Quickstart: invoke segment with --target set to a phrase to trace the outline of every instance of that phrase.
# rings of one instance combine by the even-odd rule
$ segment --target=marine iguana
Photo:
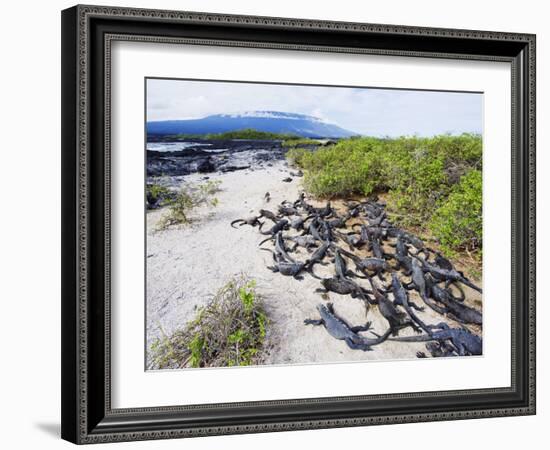
[[[407,246],[400,236],[397,239],[395,246],[396,250],[395,254],[390,256],[398,262],[392,269],[397,270],[403,269],[406,276],[411,275],[412,271],[412,258],[408,254],[408,248]]]
[[[300,217],[295,218],[290,221],[290,227],[298,231],[303,230],[304,226],[304,223],[311,218],[312,218],[312,216],[308,216],[304,218]]]
[[[343,228],[346,226],[347,220],[350,218],[347,216],[341,216],[336,218],[326,221],[326,222],[330,228]]]
[[[434,259],[435,265],[443,269],[450,271],[454,270],[453,264],[438,251],[430,249],[431,252],[436,255]],[[451,286],[456,287],[460,293],[460,298],[453,295],[453,299],[462,303],[465,299],[465,293],[463,289],[458,282],[447,283],[447,288]]]
[[[313,207],[305,201],[305,193],[301,192],[297,200],[293,202],[293,206],[295,207],[299,207],[307,211],[308,211]]]
[[[283,203],[278,206],[278,213],[283,216],[286,216],[299,215],[299,212],[295,207],[291,206],[286,206],[283,201]]]
[[[351,218],[355,218],[359,216],[360,212],[360,205],[353,205],[346,204],[348,211],[348,216]]]
[[[313,271],[314,265],[318,263],[322,265],[328,264],[322,261],[331,245],[330,242],[325,242],[320,246],[318,247],[310,257],[305,262],[307,270],[313,277],[319,279],[323,279],[316,275]]]
[[[266,267],[273,272],[278,272],[285,276],[291,276],[298,280],[302,280],[303,278],[299,273],[305,268],[305,264],[302,262],[292,262],[288,261],[281,256],[273,252],[275,262],[273,266]]]
[[[482,293],[482,289],[477,286],[467,279],[463,274],[459,272],[454,269],[450,270],[443,269],[438,266],[433,265],[422,259],[417,259],[423,264],[423,270],[430,272],[436,279],[445,280],[449,284],[454,281],[457,281],[481,293]]]
[[[392,336],[397,336],[399,330],[410,326],[415,332],[420,333],[421,329],[404,313],[398,310],[395,306],[378,287],[373,280],[369,276],[369,280],[371,285],[374,298],[374,303],[376,303],[381,314],[388,322],[389,324]]]
[[[454,269],[453,264],[438,251],[435,252],[436,256],[434,260],[435,264],[441,268],[450,271]]]
[[[358,284],[347,278],[343,278],[337,276],[330,278],[326,278],[320,279],[324,289],[318,288],[315,292],[324,292],[322,293],[333,292],[342,295],[351,295],[352,298],[359,298],[367,302],[368,298],[367,294],[371,294],[373,292],[358,285]]]
[[[428,297],[425,278],[421,263],[416,259],[412,259],[412,268],[411,281],[408,285],[404,285],[405,289],[410,289],[415,288],[424,302],[428,303],[427,298]]]
[[[260,209],[259,212],[259,218],[263,217],[272,221],[275,223],[277,223],[279,219],[274,213],[268,210],[262,209]]]
[[[309,235],[302,235],[298,236],[287,236],[283,238],[293,241],[295,244],[291,251],[295,251],[298,247],[302,247],[308,250],[312,247],[316,246],[317,242],[317,241],[313,236]]]
[[[369,223],[369,226],[373,227],[377,227],[381,225],[384,221],[386,218],[386,213],[384,210],[382,213],[375,217],[369,218],[371,217],[367,218],[367,219]]]
[[[348,269],[346,263],[339,250],[336,248],[334,262],[335,272],[338,277],[343,278],[352,277],[356,277],[357,275]]]
[[[351,232],[345,233],[339,232],[341,231],[333,230],[334,234],[345,242],[346,242],[351,251],[352,249],[361,247],[363,243],[361,236],[357,235],[358,234]]]
[[[458,355],[455,349],[445,341],[431,341],[426,343],[425,347],[432,356],[433,357],[445,357],[456,356]],[[424,352],[417,352],[416,355],[419,358],[428,358]]]
[[[423,241],[419,238],[411,233],[403,232],[402,235],[403,239],[417,249],[417,254],[421,252],[426,251],[426,248]]]
[[[384,282],[384,278],[382,274],[384,271],[389,270],[389,264],[385,259],[369,257],[365,258],[361,258],[343,249],[340,249],[341,253],[350,258],[354,263],[356,268],[360,271],[366,275],[369,275],[368,272],[374,272],[374,275],[378,276]]]
[[[368,249],[371,250],[372,241],[376,240],[380,244],[382,240],[386,239],[385,229],[377,226],[373,227],[358,223],[355,223],[352,227],[354,230],[356,226],[360,226],[360,244],[368,243]],[[358,247],[361,245],[356,245]]]
[[[318,326],[323,325],[329,334],[336,339],[345,341],[349,348],[355,350],[370,351],[372,347],[385,341],[390,336],[391,330],[386,331],[383,335],[379,336],[375,339],[366,338],[357,334],[362,331],[370,330],[370,322],[363,326],[351,327],[342,319],[335,314],[332,303],[328,303],[327,306],[320,304],[317,305],[317,309],[321,317],[320,319],[305,319],[303,324]]]
[[[365,202],[361,203],[361,205],[366,215],[367,214],[371,218],[375,218],[380,216],[385,213],[384,208],[374,202],[368,201]]]
[[[392,290],[394,297],[394,306],[402,306],[406,311],[409,315],[412,320],[425,331],[428,333],[430,332],[430,328],[416,315],[412,309],[413,308],[419,311],[423,311],[424,307],[420,307],[411,301],[409,301],[407,292],[403,286],[398,278],[396,273],[394,271],[392,274]]]
[[[452,318],[462,323],[470,323],[482,325],[482,313],[460,302],[456,301],[447,289],[442,288],[428,275],[426,278],[428,289],[432,295],[433,298],[445,306],[441,314],[447,313]]]
[[[482,339],[476,335],[463,328],[450,328],[446,323],[441,323],[436,326],[432,326],[432,328],[440,328],[437,330],[433,330],[428,334],[417,336],[399,337],[389,338],[389,340],[401,342],[415,342],[438,341],[450,341],[455,348],[459,356],[476,355],[482,355]],[[370,332],[379,337],[381,337],[372,331]]]
[[[236,228],[234,225],[238,223],[239,223],[239,226],[248,225],[254,227],[258,225],[260,230],[261,230],[263,224],[264,223],[259,221],[259,217],[253,216],[250,217],[245,219],[237,219],[231,222],[231,227]]]
[[[313,206],[306,203],[307,207],[308,208],[305,208],[308,213],[315,215],[321,218],[328,217],[332,215],[333,214],[333,210],[330,202],[327,202],[325,206],[320,208],[314,207]]]
[[[288,228],[289,224],[288,220],[284,219],[280,219],[280,220],[276,222],[270,230],[263,232],[265,231],[260,231],[261,234],[265,235],[269,235],[273,236],[277,234],[278,232]]]
[[[275,243],[274,245],[275,249],[275,253],[282,256],[287,260],[293,263],[296,263],[296,260],[291,257],[287,252],[284,242],[283,238],[282,231],[279,231],[275,236]],[[265,240],[261,242],[265,242]],[[266,250],[268,249],[264,249],[262,250]]]
[[[322,238],[326,241],[326,240],[333,241],[334,239],[333,231],[332,229],[325,220],[321,218],[317,218],[317,224],[318,222],[320,228],[318,230]]]
[[[379,259],[385,259],[386,255],[386,254],[383,250],[380,242],[378,238],[374,238],[370,240],[369,241],[369,250],[371,250],[374,256]]]
[[[326,239],[322,237],[317,227],[318,220],[316,217],[315,219],[311,221],[308,227],[308,230],[309,234],[319,241],[324,242]]]

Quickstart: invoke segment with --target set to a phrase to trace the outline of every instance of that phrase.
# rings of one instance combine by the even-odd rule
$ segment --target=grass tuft
[[[256,290],[256,283],[243,274],[225,284],[216,294],[207,306],[199,310],[195,319],[169,336],[163,335],[150,346],[150,369],[170,369],[183,368],[246,366],[256,363],[261,354],[269,322],[264,307],[263,300]]]
[[[162,230],[174,225],[187,224],[191,221],[189,215],[192,209],[202,205],[206,205],[214,207],[218,205],[219,201],[215,195],[220,189],[221,181],[209,181],[205,183],[197,186],[184,185],[168,202],[168,211],[162,216],[157,225],[158,230]]]
[[[286,155],[289,163],[304,170],[304,189],[317,198],[345,198],[384,193],[387,201],[387,209],[391,220],[403,227],[423,228],[434,236],[448,250],[468,249],[474,251],[481,251],[482,240],[481,217],[481,194],[482,140],[480,135],[464,134],[459,136],[443,135],[427,138],[413,137],[389,138],[357,137],[340,140],[335,144],[312,151],[305,148],[291,148]]]

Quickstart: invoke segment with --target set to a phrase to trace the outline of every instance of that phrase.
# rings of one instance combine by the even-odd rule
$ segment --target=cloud
[[[466,132],[482,133],[482,107],[483,95],[478,93],[467,93],[366,88],[352,88],[204,81],[149,79],[147,83],[147,117],[149,121],[160,120],[198,118],[213,114],[234,113],[245,111],[268,110],[309,114],[358,133],[379,136],[421,135],[428,136],[449,132],[455,134]]]

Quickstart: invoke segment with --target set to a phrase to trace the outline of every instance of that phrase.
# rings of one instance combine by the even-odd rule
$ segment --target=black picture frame
[[[263,17],[243,16],[78,5],[62,12],[62,437],[76,444],[351,426],[535,414],[535,35],[524,34]],[[243,403],[127,409],[112,409],[110,395],[110,176],[109,106],[110,92],[110,44],[115,40],[139,40],[163,43],[191,42],[202,45],[219,45],[439,58],[508,61],[512,68],[512,237],[512,384],[506,388],[301,399]]]

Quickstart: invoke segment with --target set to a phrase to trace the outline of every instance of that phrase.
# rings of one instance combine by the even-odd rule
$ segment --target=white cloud
[[[380,136],[418,135],[427,136],[449,132],[454,133],[482,131],[482,95],[477,93],[464,93],[363,88],[351,88],[201,81],[149,79],[147,85],[147,117],[149,121],[160,120],[198,118],[213,114],[228,114],[254,110],[291,112],[311,115],[358,133]]]

